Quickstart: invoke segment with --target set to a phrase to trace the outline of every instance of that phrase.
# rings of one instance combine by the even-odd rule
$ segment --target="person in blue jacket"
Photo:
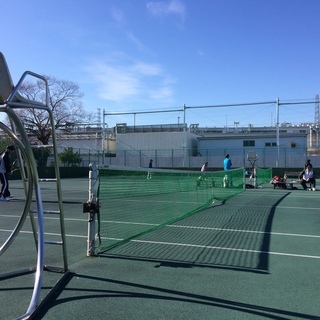
[[[230,170],[232,166],[232,164],[229,154],[227,154],[226,153],[225,158],[223,162],[224,170]]]
[[[224,170],[227,171],[231,169],[232,165],[232,163],[229,154],[226,154],[223,163]],[[228,187],[232,187],[232,178],[230,174],[226,174],[223,179],[223,187],[228,188]]]

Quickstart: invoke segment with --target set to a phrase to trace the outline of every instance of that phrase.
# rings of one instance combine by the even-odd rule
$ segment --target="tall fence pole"
[[[280,150],[280,143],[279,126],[279,98],[277,98],[276,103],[276,136],[277,153],[276,164],[276,168],[280,167],[279,166]]]

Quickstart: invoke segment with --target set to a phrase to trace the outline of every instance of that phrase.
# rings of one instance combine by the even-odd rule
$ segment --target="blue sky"
[[[204,106],[239,103],[274,101],[312,101],[320,91],[320,0],[165,0],[161,1],[143,0],[58,0],[52,1],[34,0],[30,1],[14,0],[1,3],[0,49],[6,57],[14,82],[17,83],[23,72],[28,70],[77,83],[84,95],[83,104],[85,110],[97,112],[98,108],[107,112],[134,112],[164,110],[181,110],[184,106]],[[241,126],[261,126],[274,124],[276,117],[275,103],[247,107],[186,109],[186,121],[187,125],[198,123],[201,127],[233,126],[236,121]],[[183,112],[174,112],[113,116],[105,118],[110,127],[117,123],[140,124],[163,124],[183,122]],[[303,105],[280,106],[280,121],[295,124],[314,121],[315,104]]]

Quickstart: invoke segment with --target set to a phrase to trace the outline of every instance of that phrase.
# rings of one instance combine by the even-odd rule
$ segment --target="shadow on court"
[[[278,193],[268,197],[264,194],[251,193],[241,197],[235,197],[190,216],[182,220],[151,232],[114,249],[108,251],[106,253],[129,258],[159,259],[164,261],[160,265],[190,267],[203,266],[217,268],[232,268],[245,271],[260,272],[268,272],[269,262],[270,239],[272,228],[272,222],[277,207],[290,193]]]
[[[60,287],[55,293],[56,297],[64,290],[74,295],[64,299],[49,299],[45,301],[39,310],[33,317],[33,319],[45,318],[47,312],[51,309],[56,308],[64,304],[79,303],[80,301],[93,300],[102,303],[100,300],[108,299],[123,299],[134,302],[141,299],[147,303],[149,301],[153,302],[158,300],[159,303],[176,303],[187,304],[194,308],[204,307],[207,308],[218,308],[227,312],[241,313],[248,319],[252,317],[268,319],[316,319],[315,317],[300,313],[260,306],[229,300],[221,299],[209,296],[176,290],[169,290],[161,287],[141,285],[137,283],[122,281],[99,277],[70,273],[64,287]],[[68,286],[69,282],[75,279],[82,281],[97,284],[86,288],[81,288],[81,296],[78,294],[76,289]],[[113,316],[113,310],[108,313],[102,312],[103,316],[109,314],[111,319],[123,319],[115,315]],[[133,312],[130,317],[134,319],[143,318],[148,318]],[[115,286],[127,289],[115,291],[106,289]],[[159,313],[157,319],[175,319],[173,314],[167,318],[162,317]],[[198,318],[202,319],[200,313]]]

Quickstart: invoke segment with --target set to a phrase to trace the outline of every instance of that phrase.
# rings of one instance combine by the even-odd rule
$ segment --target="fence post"
[[[174,149],[171,149],[171,163],[172,165],[170,166],[174,167]]]
[[[155,164],[157,168],[158,165],[158,157],[157,148],[155,151]]]

